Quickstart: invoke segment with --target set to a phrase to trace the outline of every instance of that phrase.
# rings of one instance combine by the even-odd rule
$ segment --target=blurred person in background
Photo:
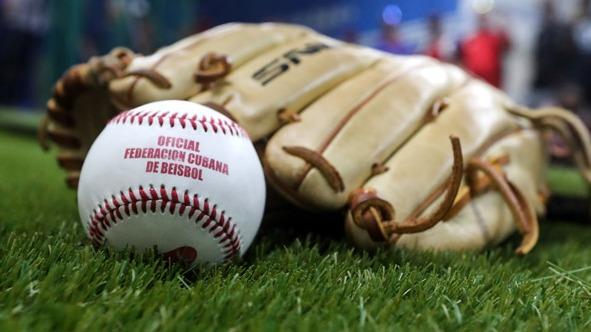
[[[27,107],[31,106],[34,87],[35,70],[37,66],[38,56],[42,39],[48,29],[49,21],[48,0],[0,0],[0,44],[2,48],[0,55],[0,104],[17,105]]]
[[[341,38],[344,41],[349,43],[358,44],[359,42],[359,32],[353,27],[349,27],[351,28],[347,28]]]
[[[154,28],[149,15],[151,10],[151,4],[146,0],[128,0],[124,1],[118,0],[87,0],[85,11],[87,19],[85,20],[83,30],[83,44],[81,61],[84,61],[92,56],[107,53],[116,45],[124,45],[136,52],[146,54],[152,53],[155,49],[154,40]]]
[[[505,54],[510,49],[510,40],[507,34],[502,30],[493,28],[487,15],[480,15],[478,18],[478,28],[476,33],[461,42],[458,50],[461,64],[470,72],[483,79],[494,86],[500,88],[502,84],[503,59]]]
[[[412,45],[401,40],[399,33],[399,24],[391,24],[384,22],[382,25],[381,38],[376,46],[377,49],[393,54],[406,55],[412,54],[416,51]]]
[[[537,90],[538,98],[538,103],[552,103],[557,102],[568,108],[577,108],[579,98],[578,87],[576,83],[576,75],[579,65],[579,53],[577,45],[574,38],[574,28],[572,22],[563,22],[558,19],[553,1],[546,1],[543,5],[543,19],[540,31],[538,35],[535,50],[535,68],[534,89]]]
[[[451,61],[453,57],[454,51],[454,46],[452,42],[444,35],[442,26],[441,17],[438,15],[433,15],[429,17],[428,24],[429,39],[425,49],[421,52],[426,55],[441,61]]]
[[[576,18],[574,29],[574,40],[579,51],[579,57],[580,67],[577,71],[577,80],[582,90],[582,92],[587,104],[591,101],[591,0],[582,0],[578,14],[580,15]]]
[[[588,112],[582,109],[585,86],[589,84],[588,80],[591,51],[591,34],[588,9],[589,9],[589,1],[583,0],[581,4],[582,9],[574,20],[563,21],[559,19],[553,1],[548,0],[543,3],[542,12],[542,23],[537,39],[535,51],[535,78],[533,84],[536,98],[534,106],[558,105],[577,113],[588,127],[591,122]],[[572,152],[564,141],[557,135],[550,135],[550,153],[555,163],[570,163],[568,159]]]

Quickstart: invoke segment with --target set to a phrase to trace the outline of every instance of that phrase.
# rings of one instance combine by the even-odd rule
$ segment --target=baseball
[[[241,256],[249,247],[258,230],[263,214],[265,198],[265,185],[262,167],[247,133],[237,124],[223,115],[204,106],[189,102],[172,100],[151,103],[120,114],[111,120],[90,148],[81,171],[78,193],[78,202],[80,218],[87,235],[95,245],[107,245],[118,249],[131,248],[140,252],[155,249],[166,258],[192,264],[203,262],[217,263]]]

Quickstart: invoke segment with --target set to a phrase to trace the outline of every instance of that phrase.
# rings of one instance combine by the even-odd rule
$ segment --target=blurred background
[[[545,104],[561,104],[577,112],[585,118],[591,95],[591,17],[589,0],[320,0],[208,0],[200,1],[178,0],[0,0],[0,105],[26,111],[42,110],[53,84],[70,65],[85,61],[91,56],[105,53],[115,46],[124,45],[137,52],[146,54],[186,36],[226,22],[235,21],[253,22],[276,21],[304,24],[333,37],[401,54],[426,54],[461,66],[506,91],[519,102],[534,106]]]

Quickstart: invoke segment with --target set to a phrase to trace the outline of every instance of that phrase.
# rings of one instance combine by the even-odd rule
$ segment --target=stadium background
[[[307,25],[331,36],[375,47],[380,37],[380,28],[385,20],[399,26],[401,39],[414,47],[414,51],[420,52],[428,38],[427,20],[432,15],[441,15],[445,35],[450,41],[457,42],[474,32],[477,14],[487,12],[497,26],[504,27],[512,40],[512,46],[505,58],[504,70],[506,74],[503,86],[512,96],[521,102],[528,103],[532,99],[533,52],[542,20],[542,0],[445,0],[441,1],[387,0],[364,1],[360,0],[284,0],[222,1],[108,0],[52,1],[44,0],[1,0],[0,5],[0,41],[4,48],[0,53],[0,82],[6,89],[0,96],[0,104],[40,109],[50,93],[52,84],[71,65],[85,61],[92,55],[107,53],[112,47],[124,45],[135,51],[146,54],[188,35],[225,22],[238,21],[248,22],[281,21]],[[553,1],[561,20],[572,20],[578,13],[581,0]]]

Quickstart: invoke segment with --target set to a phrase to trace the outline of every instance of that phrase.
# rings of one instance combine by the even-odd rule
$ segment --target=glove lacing
[[[469,202],[465,199],[457,199],[463,174],[466,173],[466,181],[471,197],[493,188],[499,191],[503,199],[509,207],[518,229],[522,235],[521,245],[516,249],[516,254],[523,255],[532,249],[537,242],[539,234],[539,226],[536,214],[521,192],[507,178],[490,163],[477,158],[469,161],[464,172],[463,167],[463,160],[459,138],[451,136],[454,159],[451,176],[447,182],[445,189],[446,194],[439,206],[433,213],[425,217],[412,216],[401,222],[395,222],[395,209],[390,203],[369,193],[352,202],[352,219],[356,225],[366,230],[374,241],[382,242],[395,243],[400,235],[423,232],[431,228],[441,221],[449,220],[460,211],[463,206]],[[477,175],[482,171],[485,175],[485,181]]]

